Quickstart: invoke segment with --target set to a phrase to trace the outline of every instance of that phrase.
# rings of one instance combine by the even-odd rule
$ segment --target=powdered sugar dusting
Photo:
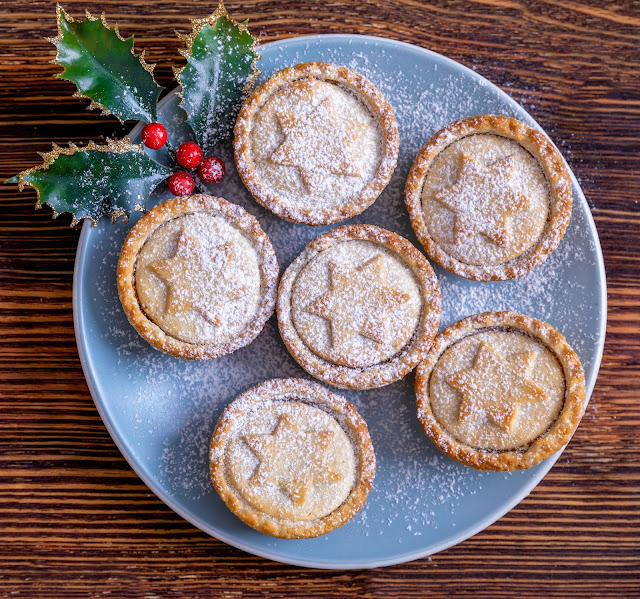
[[[415,555],[455,539],[457,530],[472,531],[483,519],[496,517],[502,505],[515,501],[544,465],[509,474],[479,472],[456,463],[437,451],[422,431],[416,417],[412,375],[388,387],[366,392],[340,391],[367,421],[378,460],[376,479],[365,508],[350,523],[323,538],[298,542],[273,540],[249,529],[230,514],[212,489],[208,473],[208,441],[223,407],[241,392],[267,378],[305,375],[284,348],[273,317],[253,343],[215,362],[187,363],[157,352],[136,335],[121,310],[115,287],[115,264],[128,227],[102,224],[85,234],[85,262],[79,272],[81,324],[80,341],[88,357],[93,383],[107,420],[120,435],[121,445],[160,491],[211,531],[289,560],[320,559],[323,563],[356,562],[362,556],[375,562],[392,556]],[[376,84],[395,109],[401,140],[398,166],[388,187],[370,208],[350,222],[375,224],[403,235],[419,247],[412,232],[403,199],[404,182],[416,154],[433,133],[455,119],[479,113],[497,113],[523,117],[492,88],[443,62],[414,59],[409,49],[376,42],[339,39],[321,45],[311,40],[298,40],[294,44],[264,48],[261,68],[267,76],[281,68],[306,60],[324,60],[353,68]],[[558,250],[527,276],[516,281],[481,283],[464,280],[435,266],[442,292],[442,327],[476,311],[509,309],[545,320],[562,332],[581,358],[589,381],[597,355],[600,291],[597,287],[596,254],[583,205],[576,201],[570,226]],[[227,144],[216,151],[228,168],[224,181],[207,190],[241,205],[256,216],[273,242],[281,266],[285,268],[310,240],[329,228],[289,224],[257,205],[246,191],[233,167],[232,151]],[[166,103],[162,113],[174,115],[177,101]],[[176,121],[175,130],[185,131]]]
[[[437,155],[429,170],[422,193],[423,208],[430,236],[447,252],[467,264],[499,264],[521,255],[536,242],[544,230],[549,214],[549,187],[544,175],[536,160],[516,142],[496,135],[478,134],[453,143]]]
[[[135,277],[137,295],[146,314],[167,333],[189,343],[225,343],[241,331],[254,316],[261,297],[261,280],[259,258],[253,245],[242,233],[224,218],[205,213],[194,213],[175,218],[156,229],[143,246],[137,258]]]
[[[382,246],[368,241],[354,240],[337,244],[321,253],[304,266],[296,279],[291,298],[293,322],[297,333],[312,352],[333,363],[351,367],[367,367],[390,359],[410,342],[420,321],[423,305],[420,288],[411,271],[397,255]],[[397,302],[391,301],[396,296]]]
[[[470,447],[502,451],[525,447],[543,434],[556,420],[564,404],[565,388],[565,375],[556,357],[540,342],[517,332],[488,331],[466,337],[451,346],[443,353],[434,369],[429,386],[432,410],[437,421],[456,439]]]
[[[351,92],[333,83],[305,80],[294,83],[275,93],[259,111],[252,126],[252,150],[257,174],[277,197],[298,207],[315,208],[335,205],[354,197],[373,179],[380,163],[383,146],[383,136],[377,121],[365,104]]]
[[[241,418],[227,442],[226,458],[228,483],[233,485],[242,498],[253,507],[277,517],[295,521],[307,521],[319,519],[336,509],[345,501],[354,485],[357,466],[355,453],[347,434],[331,416],[319,408],[292,401],[267,402],[267,403]]]

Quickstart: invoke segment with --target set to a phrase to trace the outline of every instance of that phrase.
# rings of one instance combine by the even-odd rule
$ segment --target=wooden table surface
[[[605,256],[609,296],[607,342],[598,381],[583,422],[560,460],[530,496],[497,523],[456,547],[411,563],[367,571],[339,572],[311,570],[273,563],[227,546],[185,522],[151,494],[121,456],[98,416],[84,380],[75,344],[72,317],[72,275],[79,228],[70,229],[68,216],[53,222],[48,208],[34,213],[35,192],[3,185],[0,229],[0,597],[354,597],[621,598],[640,597],[640,202],[640,5],[635,1],[515,0],[438,1],[402,0],[327,1],[323,2],[236,0],[226,6],[237,19],[248,19],[263,41],[314,33],[365,33],[402,40],[439,52],[476,70],[520,101],[560,147],[580,181],[593,212]],[[5,178],[38,162],[36,152],[49,150],[51,139],[60,143],[124,134],[129,129],[85,109],[70,83],[50,77],[60,69],[49,63],[54,48],[41,38],[55,35],[55,3],[43,0],[1,1],[0,177]],[[213,9],[213,2],[65,0],[64,5],[73,16],[104,10],[126,36],[135,32],[137,47],[146,49],[161,84],[172,86],[171,65],[182,64],[173,30],[189,30],[188,16],[202,16]]]

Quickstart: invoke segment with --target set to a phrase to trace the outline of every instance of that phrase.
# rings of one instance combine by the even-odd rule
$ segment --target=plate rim
[[[91,223],[86,219],[82,226],[75,257],[72,290],[72,304],[75,339],[84,376],[93,401],[104,425],[121,454],[143,483],[167,506],[185,520],[207,534],[231,546],[251,554],[277,562],[310,568],[333,570],[368,569],[404,563],[429,556],[454,546],[472,537],[493,524],[525,499],[551,469],[563,452],[566,446],[543,462],[545,466],[524,485],[514,498],[480,521],[478,525],[461,531],[458,535],[431,548],[427,551],[408,551],[390,558],[372,561],[332,562],[319,562],[307,559],[284,558],[270,551],[256,548],[218,531],[212,532],[212,527],[179,505],[139,468],[136,460],[131,456],[120,438],[118,429],[108,419],[98,395],[89,359],[83,345],[84,316],[80,309],[82,294],[80,283],[80,273],[84,267],[86,254],[83,250]],[[299,43],[301,39],[319,41],[350,41],[356,38],[360,40],[406,47],[412,51],[424,52],[437,61],[448,64],[497,91],[517,111],[523,110],[540,130],[544,131],[528,112],[505,91],[472,69],[448,57],[423,47],[386,37],[355,34],[312,34],[291,37],[272,41],[258,46],[258,51],[269,46],[284,45]],[[607,316],[607,284],[602,251],[598,233],[588,202],[571,168],[567,165],[572,182],[586,208],[586,218],[597,259],[598,274],[602,282],[600,289],[602,310],[592,380],[587,381],[586,405],[589,401],[597,379],[602,359],[605,340]],[[159,108],[177,93],[177,86],[159,101]],[[127,136],[137,133],[144,126],[139,122],[132,129]]]

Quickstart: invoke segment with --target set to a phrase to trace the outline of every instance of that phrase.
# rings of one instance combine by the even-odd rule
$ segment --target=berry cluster
[[[205,183],[217,183],[224,177],[225,167],[223,161],[216,157],[203,157],[203,152],[199,145],[193,142],[185,142],[179,146],[175,154],[175,159],[179,166],[192,170],[198,168],[198,175]],[[150,149],[159,149],[165,145],[168,138],[166,128],[160,123],[150,123],[143,128],[141,136],[143,144]],[[168,186],[171,193],[176,196],[186,196],[192,193],[195,185],[193,175],[186,171],[178,171],[169,176]]]

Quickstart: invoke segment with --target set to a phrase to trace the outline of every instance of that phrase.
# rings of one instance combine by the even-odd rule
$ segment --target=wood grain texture
[[[84,381],[74,341],[71,301],[72,274],[79,229],[68,229],[68,216],[52,222],[48,208],[34,213],[35,193],[3,185],[0,229],[0,597],[297,597],[322,597],[627,598],[640,597],[640,175],[640,6],[635,1],[493,0],[423,2],[419,0],[346,0],[321,2],[236,0],[226,6],[237,19],[249,18],[263,41],[312,33],[364,33],[399,39],[440,52],[470,67],[505,89],[533,115],[559,146],[573,168],[592,207],[604,251],[609,287],[609,316],[606,349],[596,389],[581,427],[555,467],[525,501],[494,525],[457,547],[412,563],[370,571],[323,572],[275,564],[228,547],[183,521],[150,493],[120,455],[99,418]],[[52,47],[41,39],[55,34],[53,1],[0,1],[0,131],[0,177],[4,178],[37,162],[36,152],[49,150],[49,141],[65,142],[121,135],[128,129],[83,108],[70,83],[53,79]],[[173,30],[189,30],[187,15],[197,16],[212,8],[213,2],[67,0],[64,4],[72,15],[105,10],[126,36],[135,32],[137,46],[147,49],[147,60],[159,63],[156,73],[162,85],[172,86],[170,66],[182,64]]]

